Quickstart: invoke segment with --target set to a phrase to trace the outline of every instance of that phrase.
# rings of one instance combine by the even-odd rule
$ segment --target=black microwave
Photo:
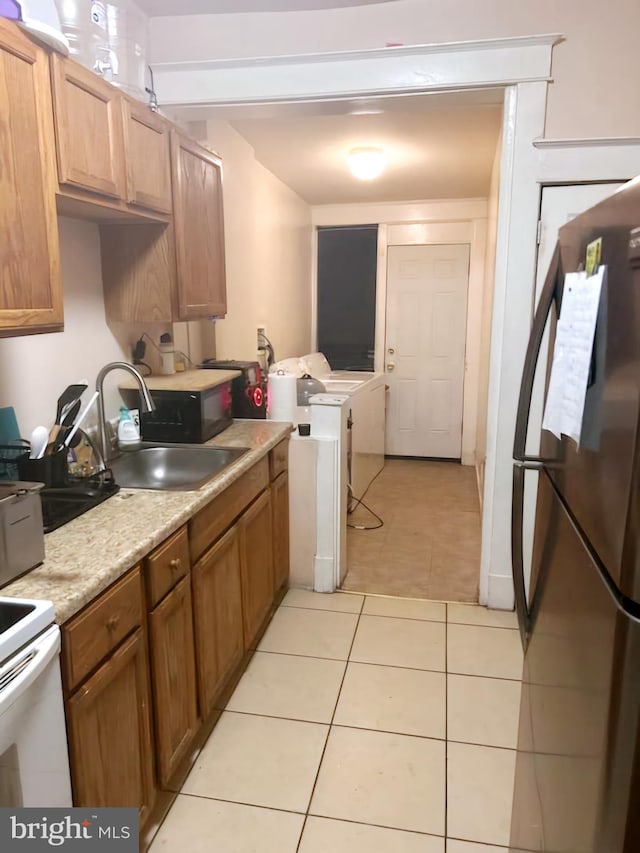
[[[143,441],[177,443],[204,443],[228,427],[232,422],[232,405],[231,382],[224,382],[214,387],[201,390],[149,390],[156,408],[151,412],[140,412],[141,436]]]

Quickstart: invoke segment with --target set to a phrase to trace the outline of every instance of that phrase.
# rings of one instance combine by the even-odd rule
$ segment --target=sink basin
[[[229,466],[247,452],[249,448],[236,448],[184,445],[155,446],[155,445],[128,452],[109,463],[115,480],[121,487],[160,490],[195,490]]]

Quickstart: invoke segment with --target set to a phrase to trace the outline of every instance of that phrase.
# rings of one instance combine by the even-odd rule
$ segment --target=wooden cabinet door
[[[0,234],[0,335],[24,332],[62,330],[63,313],[55,194],[57,185],[53,155],[54,144],[51,114],[48,55],[36,46],[13,24],[0,18]]]
[[[286,471],[278,476],[271,484],[271,493],[273,520],[273,559],[274,593],[287,584],[289,579],[289,508],[288,475]]]
[[[67,701],[67,715],[74,800],[75,806],[104,807],[139,807],[142,825],[153,804],[154,793],[150,709],[150,694],[146,647],[143,631],[139,627]]]
[[[124,199],[125,179],[121,95],[117,89],[86,68],[71,60],[65,59],[54,53],[51,57],[51,68],[57,148],[58,174],[60,184],[93,192],[116,199]]]
[[[272,514],[270,489],[266,489],[240,518],[238,522],[240,541],[243,617],[245,648],[252,648],[257,634],[269,611],[273,600]]]
[[[161,785],[166,785],[180,761],[185,755],[198,728],[193,625],[190,579],[187,575],[149,615],[150,633],[152,684],[153,688],[158,776]]]
[[[143,104],[123,98],[125,151],[127,170],[127,203],[152,209],[164,213],[172,213],[172,201],[170,155],[170,126],[166,121]]]
[[[173,202],[177,268],[179,313],[182,320],[212,315],[220,316],[226,314],[226,293],[221,160],[194,142],[173,131],[171,143],[172,155]]]
[[[234,527],[211,547],[201,558],[192,569],[194,619],[198,681],[198,692],[201,712],[204,718],[213,710],[215,700],[226,679],[240,662],[244,652],[239,540],[238,530]]]

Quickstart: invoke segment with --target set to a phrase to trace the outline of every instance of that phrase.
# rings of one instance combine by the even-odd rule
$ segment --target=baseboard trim
[[[488,583],[488,593],[486,601],[480,600],[480,604],[484,604],[490,608],[494,609],[513,610],[515,605],[513,581],[511,576],[493,574],[489,574]]]

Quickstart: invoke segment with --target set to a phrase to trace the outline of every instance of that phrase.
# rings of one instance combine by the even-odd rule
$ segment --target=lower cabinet
[[[137,806],[140,810],[140,820],[142,825],[154,803],[154,783],[150,709],[150,694],[146,644],[142,629],[138,628],[67,701],[67,719],[75,805],[96,807]]]
[[[273,571],[271,489],[267,488],[244,513],[237,523],[240,539],[240,558],[242,589],[242,602],[244,637],[245,649],[252,648],[258,632],[265,620],[273,602]]]
[[[196,690],[195,657],[190,581],[187,575],[175,587],[149,614],[151,668],[154,700],[156,747],[159,783],[162,787],[167,784],[180,761],[184,758],[199,727]]]
[[[280,470],[262,459],[145,558],[141,567],[137,565],[62,626],[62,659],[74,802],[78,806],[138,806],[142,830],[150,816],[157,791],[178,784],[202,725],[211,719],[222,690],[239,672],[272,610],[275,593],[286,583],[288,575],[288,498],[286,460],[282,446],[275,458]]]
[[[206,718],[213,709],[218,694],[229,676],[240,663],[244,652],[239,537],[237,527],[233,527],[212,546],[192,568],[193,603],[199,702],[202,716]]]

